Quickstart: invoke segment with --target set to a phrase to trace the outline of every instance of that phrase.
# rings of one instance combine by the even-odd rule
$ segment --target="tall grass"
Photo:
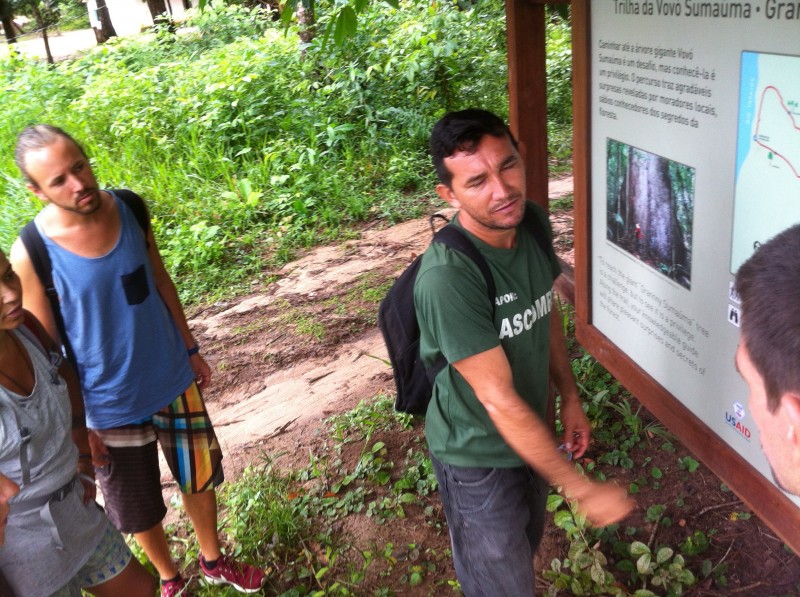
[[[432,123],[448,110],[480,105],[504,114],[507,109],[504,11],[501,0],[490,0],[476,9],[460,10],[454,5],[410,1],[397,11],[376,3],[357,36],[343,49],[317,39],[302,52],[294,33],[281,30],[260,10],[214,4],[192,20],[193,31],[173,38],[165,31],[149,37],[114,41],[81,58],[49,67],[13,56],[0,64],[0,108],[5,116],[0,124],[0,247],[7,250],[18,230],[40,207],[26,190],[12,159],[15,135],[26,125],[45,121],[62,126],[84,142],[101,184],[111,187],[130,186],[146,197],[154,217],[154,231],[169,270],[178,279],[184,300],[199,300],[239,289],[265,268],[288,259],[296,248],[337,237],[342,228],[375,216],[394,221],[421,214],[431,205],[432,176],[425,148]]]

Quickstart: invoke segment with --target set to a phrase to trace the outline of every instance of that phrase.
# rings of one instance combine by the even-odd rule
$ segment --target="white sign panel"
[[[593,324],[727,443],[766,476],[771,477],[748,406],[747,389],[733,367],[741,316],[739,299],[732,285],[735,271],[759,244],[800,220],[800,1],[595,0],[591,3],[592,63],[592,304]]]

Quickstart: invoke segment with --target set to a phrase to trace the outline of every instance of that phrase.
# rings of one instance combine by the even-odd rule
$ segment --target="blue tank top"
[[[75,353],[85,406],[88,428],[105,429],[142,421],[169,404],[189,387],[194,377],[184,344],[173,319],[157,290],[143,232],[131,210],[112,192],[120,216],[121,228],[118,243],[106,254],[96,258],[85,258],[63,249],[42,232],[38,215],[35,221],[49,253],[52,263],[54,285],[58,293],[67,335]]]

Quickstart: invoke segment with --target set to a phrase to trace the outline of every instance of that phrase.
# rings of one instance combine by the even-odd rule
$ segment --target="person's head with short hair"
[[[800,495],[800,224],[783,232],[764,244],[741,266],[736,275],[736,289],[742,301],[741,337],[736,359],[737,368],[747,383],[750,391],[749,408],[759,430],[762,445],[778,484],[787,491]]]
[[[459,152],[470,153],[474,151],[484,136],[488,135],[498,138],[507,137],[516,151],[517,143],[505,122],[495,114],[486,110],[472,108],[449,113],[437,122],[432,130],[430,142],[430,151],[439,182],[450,187],[452,180],[452,174],[448,169],[444,160]]]
[[[440,181],[435,190],[442,200],[459,210],[458,221],[466,230],[491,246],[513,248],[516,238],[516,228],[523,219],[526,207],[526,181],[524,165],[515,141],[507,126],[499,117],[485,110],[469,109],[445,115],[433,128],[430,144],[433,163]]]
[[[15,151],[15,162],[28,183],[38,188],[38,183],[31,176],[26,165],[26,157],[29,152],[43,149],[53,144],[60,138],[66,139],[74,144],[82,155],[88,159],[88,157],[84,149],[74,138],[61,128],[47,124],[40,124],[27,127],[17,136],[17,141]]]
[[[51,125],[41,124],[28,127],[18,135],[15,153],[15,162],[26,179],[28,189],[44,201],[73,214],[90,215],[96,212],[100,207],[102,202],[99,188],[86,152],[74,138],[63,130]]]

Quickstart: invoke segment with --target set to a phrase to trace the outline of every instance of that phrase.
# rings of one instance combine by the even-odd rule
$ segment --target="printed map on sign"
[[[794,224],[800,222],[800,57],[742,51],[734,211],[731,262],[731,273],[735,273],[739,267],[753,252],[757,246]]]

